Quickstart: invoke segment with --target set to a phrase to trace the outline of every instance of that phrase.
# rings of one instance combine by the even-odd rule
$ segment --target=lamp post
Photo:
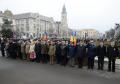
[[[85,41],[88,35],[88,33],[85,33]]]

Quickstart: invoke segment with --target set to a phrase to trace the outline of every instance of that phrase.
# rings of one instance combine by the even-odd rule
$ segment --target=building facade
[[[1,10],[0,13],[0,31],[2,29],[3,19],[4,16]]]
[[[21,35],[19,36],[23,36],[29,38],[36,38],[41,37],[45,34],[49,35],[48,36],[53,32],[55,27],[54,28],[54,23],[53,18],[40,15],[37,13],[26,13],[22,14],[14,15],[14,17],[16,24],[16,31],[18,31]]]
[[[86,39],[96,39],[100,38],[100,34],[97,30],[93,29],[83,29],[79,31],[78,30],[78,34],[79,38]]]
[[[57,21],[55,22],[52,17],[48,17],[40,15],[37,13],[27,13],[14,15],[14,19],[16,24],[15,23],[16,28],[16,32],[17,31],[19,32],[19,36],[21,36],[20,38],[24,37],[29,38],[36,38],[41,37],[45,34],[46,34],[50,37],[54,37],[67,38],[69,34],[68,33],[68,29],[67,18],[67,14],[65,6],[65,4],[62,9],[61,17],[61,21]]]
[[[53,21],[55,20],[51,17],[48,17],[41,15],[38,13],[27,13],[17,14],[13,15],[11,11],[7,10],[4,13],[0,12],[0,31],[3,23],[3,18],[6,18],[12,21],[13,22],[12,24],[13,28],[12,29],[14,33],[14,37],[19,38],[36,38],[43,37],[43,35],[47,35],[49,37],[68,38],[69,34],[68,32],[69,32],[67,20],[67,14],[65,4],[62,9],[61,16],[61,21]]]

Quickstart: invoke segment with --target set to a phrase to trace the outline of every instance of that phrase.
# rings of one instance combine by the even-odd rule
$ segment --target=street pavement
[[[117,70],[116,73],[108,72],[107,71],[107,67],[104,71],[100,71],[95,68],[94,70],[89,70],[85,67],[82,69],[78,69],[77,67],[73,68],[72,68],[68,66],[64,67],[56,64],[55,65],[43,64],[32,62],[23,61],[16,59],[18,60],[14,60],[6,58],[0,57],[0,84],[120,84],[120,70]]]

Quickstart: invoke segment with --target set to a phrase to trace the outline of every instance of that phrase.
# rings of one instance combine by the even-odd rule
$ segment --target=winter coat
[[[3,41],[1,44],[1,50],[4,50],[5,48],[5,43]]]
[[[21,46],[21,53],[25,53],[25,43],[22,43]]]
[[[29,53],[35,52],[35,44],[31,44],[30,46]]]
[[[61,45],[61,56],[66,56],[67,58],[67,46],[65,45]]]
[[[115,47],[109,46],[107,50],[107,52],[108,58],[112,58],[112,59],[116,58],[119,54],[118,47],[114,46]]]
[[[58,44],[56,46],[56,56],[58,56],[59,55],[60,57],[61,53],[61,46],[62,45]]]
[[[25,49],[26,54],[28,54],[29,53],[30,45],[31,44],[26,44]]]
[[[48,55],[51,56],[55,56],[56,47],[54,45],[50,45],[49,48],[49,50]]]
[[[77,45],[76,50],[76,56],[79,57],[84,57],[86,53],[86,49],[85,46],[83,46]]]
[[[47,44],[42,44],[41,49],[41,54],[48,54],[48,52],[49,48]]]
[[[88,58],[94,58],[96,55],[96,46],[94,45],[91,45],[87,46],[87,54]]]
[[[98,46],[97,49],[97,55],[98,57],[102,57],[106,56],[106,47],[104,46],[100,47],[102,46]]]
[[[41,45],[42,44],[38,43],[36,44],[35,45],[35,52],[37,53],[41,53]]]
[[[71,44],[68,48],[68,56],[73,57],[75,56],[75,46],[71,46]]]

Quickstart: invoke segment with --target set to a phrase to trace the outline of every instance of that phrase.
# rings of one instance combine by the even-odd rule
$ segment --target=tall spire
[[[62,10],[63,15],[64,14],[67,13],[66,10],[65,4],[64,3]]]

